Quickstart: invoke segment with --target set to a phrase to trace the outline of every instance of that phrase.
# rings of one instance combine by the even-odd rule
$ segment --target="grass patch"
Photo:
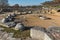
[[[4,30],[1,30],[8,33],[14,33],[13,36],[13,37],[18,38],[23,38],[30,37],[30,30],[21,31],[19,30],[13,30],[15,29],[5,27],[0,25],[0,27],[4,28]]]
[[[18,38],[23,38],[30,37],[30,31],[28,30],[24,31],[21,31],[23,32],[19,31],[15,32],[13,37]]]

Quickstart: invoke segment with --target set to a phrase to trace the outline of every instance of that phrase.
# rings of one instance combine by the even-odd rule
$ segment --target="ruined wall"
[[[53,14],[57,13],[57,10],[53,8],[42,8],[41,13],[48,14]]]

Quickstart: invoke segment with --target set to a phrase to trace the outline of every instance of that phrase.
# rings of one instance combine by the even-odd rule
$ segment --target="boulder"
[[[19,23],[15,26],[15,30],[24,30],[24,25],[20,23]]]

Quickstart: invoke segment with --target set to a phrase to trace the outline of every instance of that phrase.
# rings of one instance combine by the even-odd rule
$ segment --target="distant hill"
[[[60,2],[60,0],[52,0],[55,2]]]
[[[41,4],[45,6],[50,6],[55,7],[56,6],[60,6],[60,0],[58,1],[59,0],[54,1],[56,0],[52,1],[47,1]]]

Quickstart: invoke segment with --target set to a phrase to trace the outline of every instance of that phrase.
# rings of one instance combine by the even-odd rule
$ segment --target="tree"
[[[18,6],[19,8],[19,4],[18,4],[13,5],[17,8]]]
[[[14,9],[18,9],[19,8],[19,4],[15,4],[13,7]]]

